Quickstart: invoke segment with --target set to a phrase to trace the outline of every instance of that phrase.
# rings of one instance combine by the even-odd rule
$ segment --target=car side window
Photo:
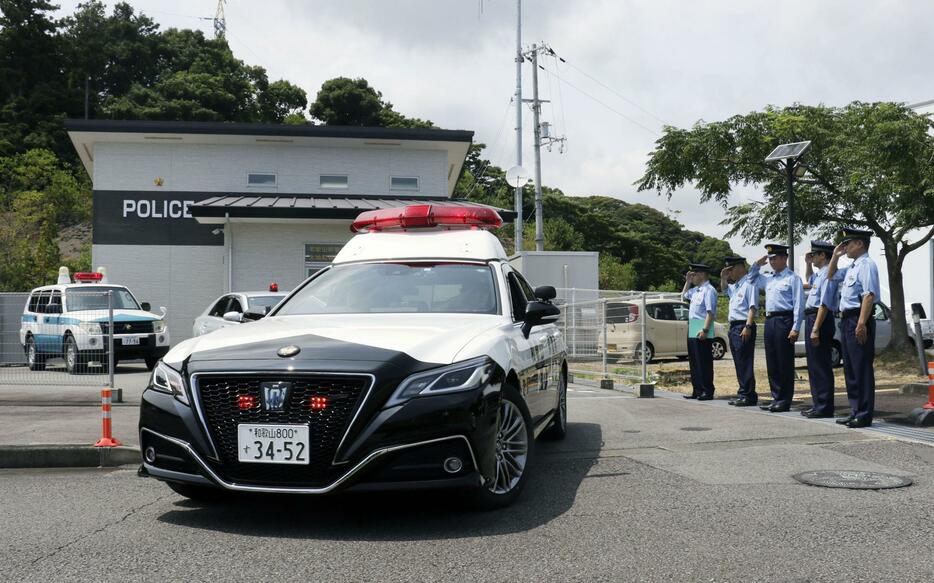
[[[656,304],[652,306],[652,315],[656,320],[675,321],[676,319],[675,313],[672,304],[666,303]]]
[[[38,302],[39,294],[38,292],[35,292],[30,295],[28,302],[27,311],[35,313],[37,310],[37,306]]]
[[[218,300],[209,313],[209,316],[221,318],[222,317],[229,302],[229,296],[224,296]]]
[[[528,301],[515,272],[510,271],[507,276],[513,312],[513,317],[515,321],[523,321]]]
[[[46,309],[49,303],[50,299],[50,291],[41,291],[38,295],[37,305],[35,311],[38,313],[46,313]]]
[[[673,304],[673,308],[674,319],[678,321],[689,321],[689,307],[686,305],[678,303],[680,304]]]
[[[535,301],[534,291],[529,283],[525,279],[522,275],[517,272],[515,272],[518,281],[523,293],[525,297],[528,302]]]
[[[47,313],[59,314],[62,313],[62,295],[60,291],[53,291],[50,297],[48,306],[46,309]]]
[[[239,313],[243,313],[244,310],[242,309],[241,302],[235,297],[231,297],[229,304],[226,308],[225,313],[232,311]]]

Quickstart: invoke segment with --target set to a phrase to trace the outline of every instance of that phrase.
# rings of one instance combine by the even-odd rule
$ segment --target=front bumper
[[[140,420],[140,439],[144,473],[161,480],[216,487],[232,491],[305,494],[325,494],[345,490],[411,489],[478,486],[493,472],[496,419],[500,396],[500,380],[471,391],[419,398],[391,407],[383,406],[392,389],[375,383],[360,404],[326,472],[305,484],[289,479],[281,483],[268,479],[253,481],[234,477],[245,464],[232,460],[221,453],[198,400],[190,397],[191,407],[164,393],[147,389],[142,396]],[[451,473],[444,469],[444,460],[456,456],[463,464],[459,471]],[[149,447],[156,456],[145,459]]]

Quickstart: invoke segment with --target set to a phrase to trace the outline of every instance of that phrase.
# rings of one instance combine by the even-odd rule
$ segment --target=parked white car
[[[888,347],[892,337],[891,312],[888,306],[877,302],[873,316],[876,322],[875,352],[878,353]],[[831,350],[831,357],[832,365],[836,367],[842,365],[842,359],[841,336],[838,318],[833,343]],[[802,333],[795,345],[795,355],[799,357],[806,356],[806,352],[803,325],[802,326]]]
[[[237,292],[223,295],[210,304],[201,315],[194,320],[193,329],[193,336],[198,336],[212,332],[219,329],[254,319],[267,313],[287,296],[289,292],[279,292],[277,286],[274,291]],[[247,312],[250,312],[250,316],[244,317]]]

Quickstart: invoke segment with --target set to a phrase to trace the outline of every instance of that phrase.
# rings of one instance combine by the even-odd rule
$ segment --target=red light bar
[[[74,274],[74,280],[79,283],[88,282],[100,282],[103,278],[103,274],[98,272],[78,272]]]
[[[269,284],[268,292],[278,292],[279,290],[278,284],[275,282],[273,282]]]
[[[376,231],[394,229],[427,228],[439,226],[468,226],[490,228],[502,227],[503,220],[494,209],[488,207],[450,206],[425,205],[410,205],[405,207],[367,211],[360,214],[351,225],[351,232]]]

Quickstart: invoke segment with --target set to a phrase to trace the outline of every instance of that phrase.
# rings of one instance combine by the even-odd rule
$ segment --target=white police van
[[[67,372],[75,374],[91,370],[107,372],[108,362],[107,353],[109,320],[107,291],[113,292],[114,360],[143,359],[150,370],[169,351],[170,337],[164,320],[165,308],[161,316],[151,313],[147,303],[140,304],[126,286],[107,284],[103,273],[75,273],[75,283],[70,283],[67,268],[61,268],[57,284],[39,287],[32,290],[25,306],[21,320],[20,339],[30,371],[44,370],[49,358],[63,357]]]

